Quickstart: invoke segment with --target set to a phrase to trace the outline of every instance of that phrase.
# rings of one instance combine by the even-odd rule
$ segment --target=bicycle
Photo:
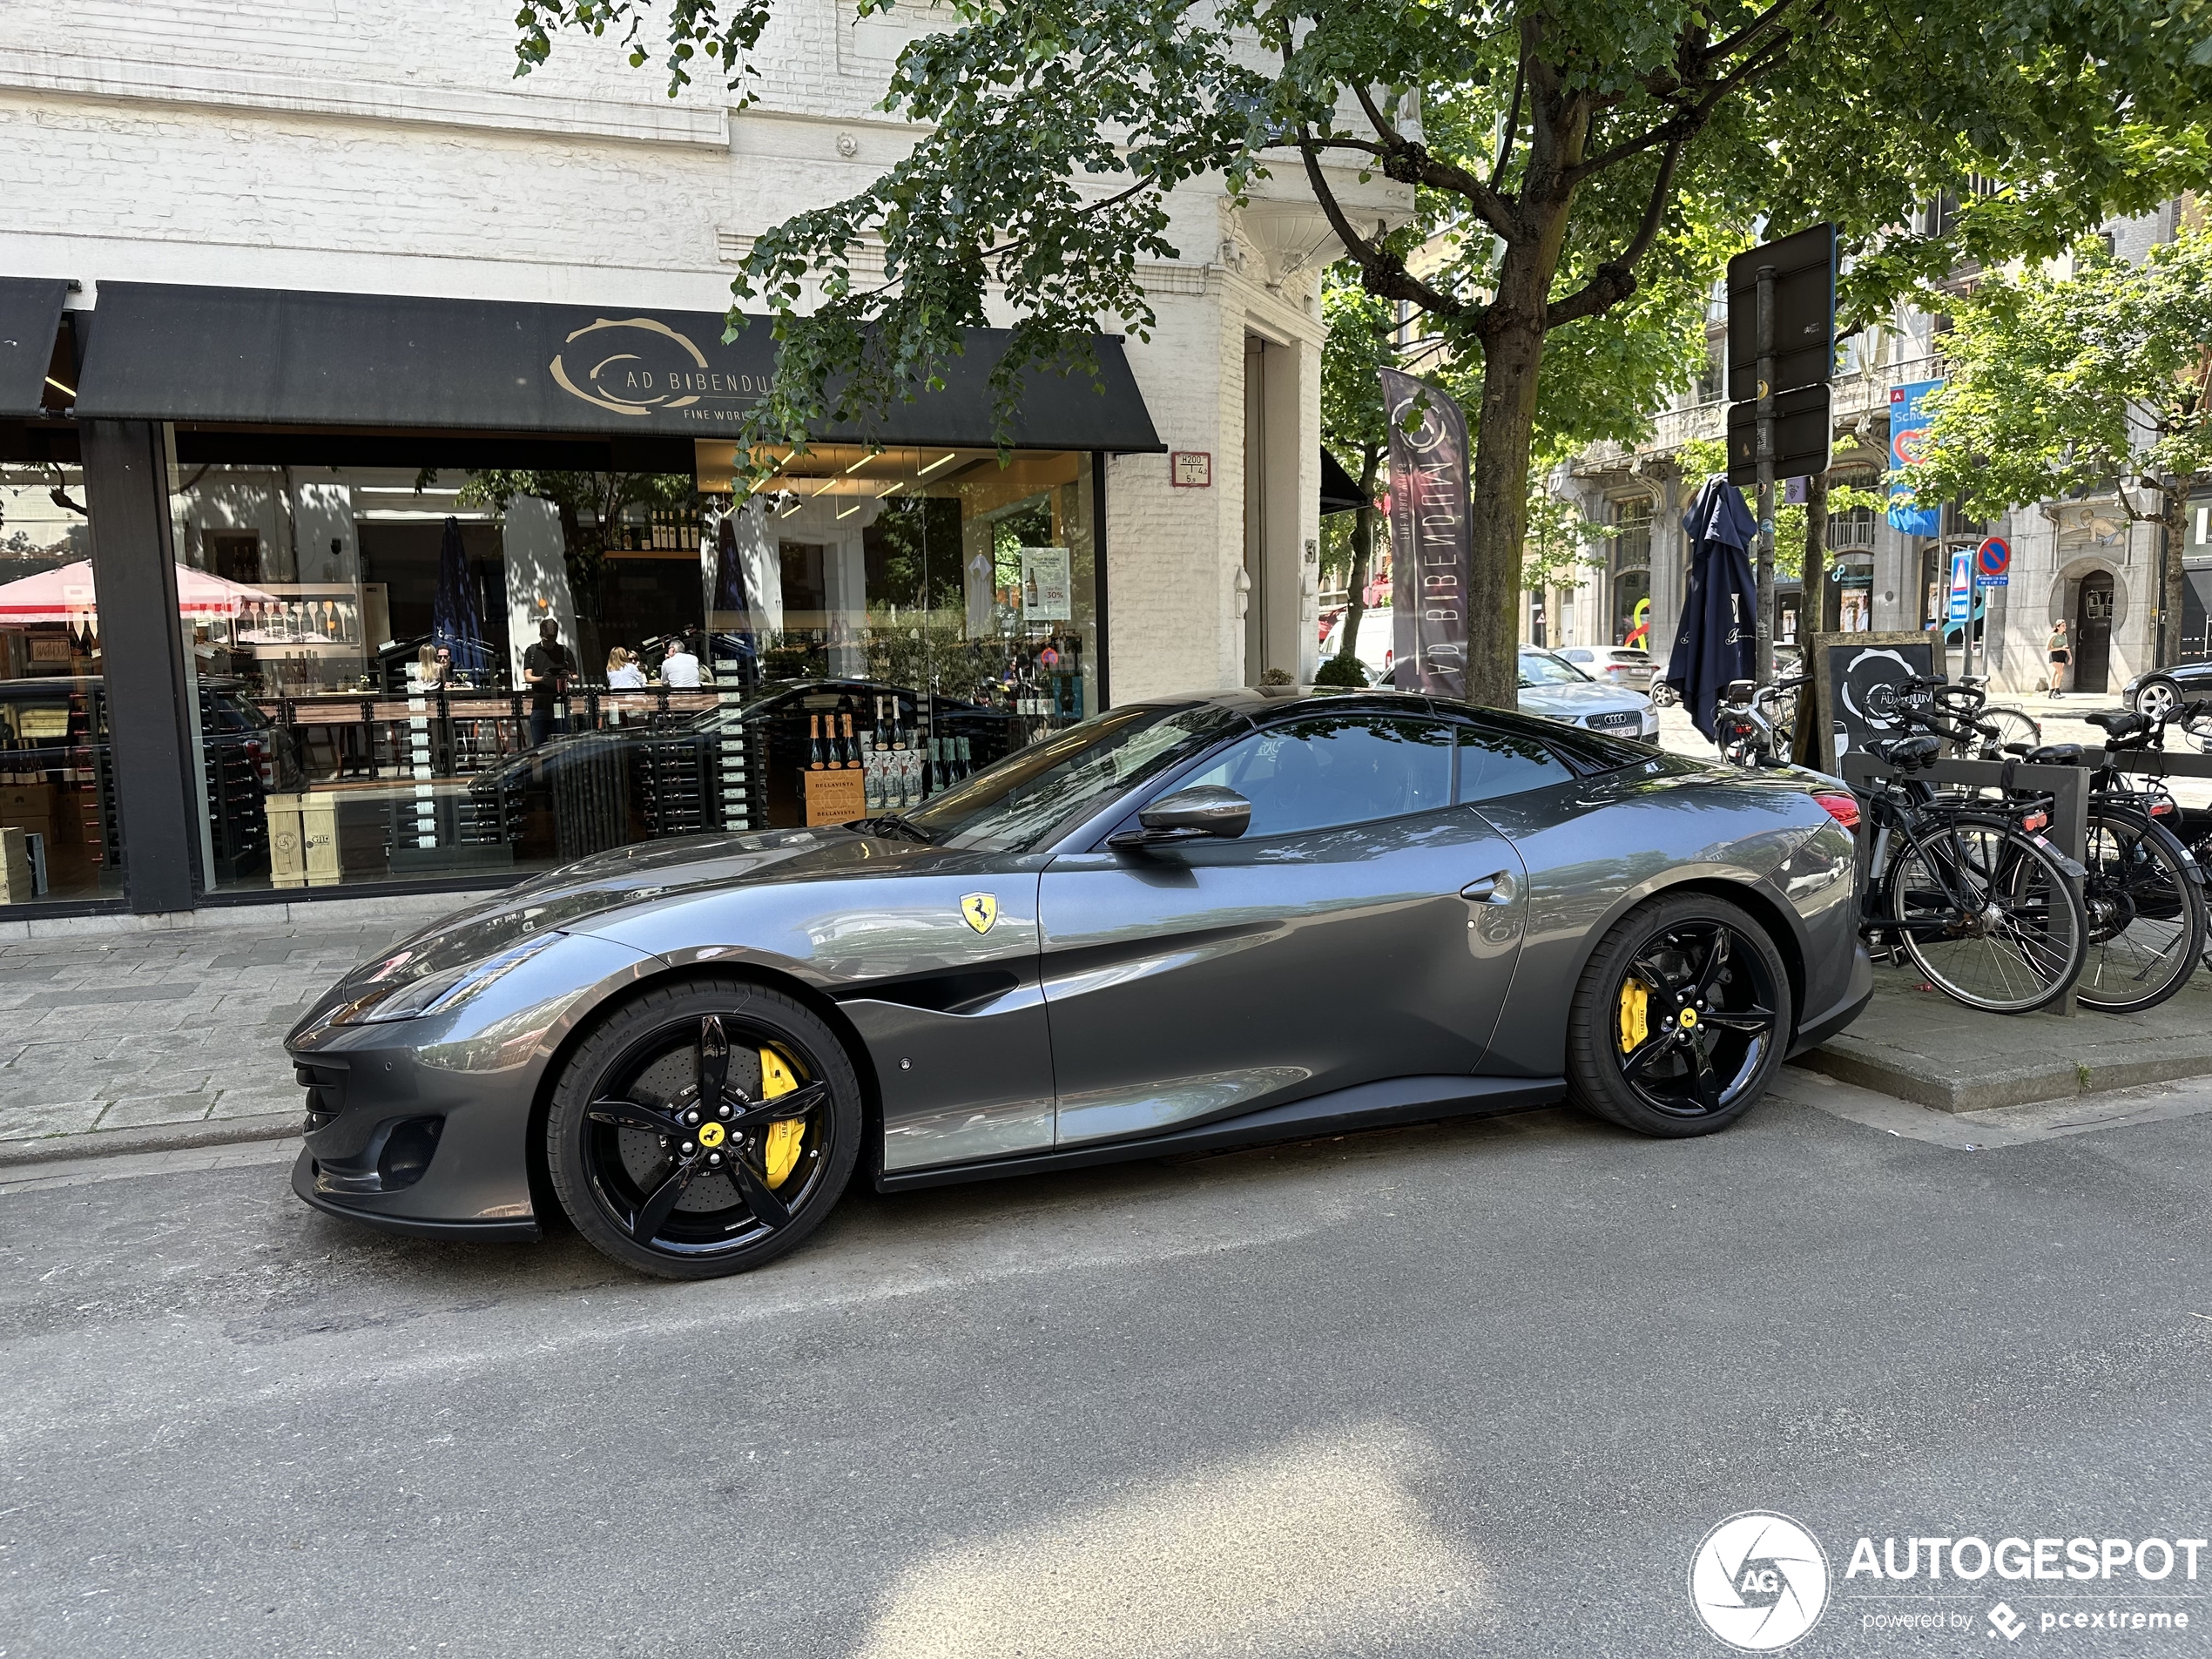
[[[2042,744],[2041,725],[2021,710],[2007,706],[1987,707],[1986,676],[1962,676],[1951,690],[1978,698],[1975,728],[1969,739],[1963,738],[1954,744],[1954,759],[1999,759],[2013,744],[2024,744],[2031,747]]]
[[[2072,991],[2086,963],[2089,927],[2078,888],[2083,870],[2025,824],[2035,813],[2032,805],[1960,803],[1910,776],[1933,765],[1946,744],[1944,735],[1923,734],[1875,741],[1867,747],[1898,775],[1852,788],[1872,823],[1866,880],[1861,894],[1861,932],[1871,946],[1904,953],[1935,988],[1965,1006],[1990,1013],[2028,1013],[2047,1007]]]
[[[1784,731],[1795,732],[1798,690],[1810,682],[1810,676],[1802,675],[1759,686],[1746,679],[1734,680],[1724,689],[1716,708],[1716,739],[1724,760],[1749,770],[1788,765],[1788,741],[1781,736]]]
[[[2083,900],[2091,926],[2090,958],[2077,994],[2083,1005],[2108,1012],[2134,1012],[2157,1006],[2178,992],[2212,949],[2212,912],[2209,914],[2203,871],[2188,842],[2169,826],[2186,822],[2183,814],[2162,783],[2134,784],[2116,765],[2100,765],[2092,769],[2085,838]],[[2081,718],[2107,732],[2106,753],[2162,752],[2167,726],[2212,716],[2212,700],[2169,707],[2155,717],[2124,711],[2091,711]],[[2013,744],[2006,750],[2028,764],[2085,765],[2087,752],[2077,743],[2029,749]]]

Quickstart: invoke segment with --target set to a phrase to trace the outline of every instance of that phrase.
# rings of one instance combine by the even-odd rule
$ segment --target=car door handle
[[[1461,897],[1472,902],[1500,904],[1510,903],[1515,896],[1514,879],[1507,872],[1501,872],[1469,883],[1460,890]]]

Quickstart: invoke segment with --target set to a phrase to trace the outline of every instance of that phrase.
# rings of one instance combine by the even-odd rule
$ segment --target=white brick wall
[[[728,303],[726,246],[801,209],[860,189],[905,150],[909,130],[873,110],[895,51],[931,18],[925,6],[855,23],[849,0],[789,0],[764,42],[759,103],[736,111],[712,79],[670,101],[658,64],[631,69],[617,41],[562,37],[549,67],[516,81],[511,0],[138,0],[0,1],[0,274],[71,276],[95,305],[100,281],[128,280],[713,309]],[[1129,354],[1163,442],[1213,455],[1211,489],[1170,489],[1164,456],[1116,457],[1108,473],[1110,671],[1116,699],[1241,680],[1244,656],[1233,589],[1243,549],[1243,348],[1247,328],[1318,347],[1310,273],[1269,290],[1257,252],[1224,269],[1221,244],[1231,233],[1218,192],[1198,185],[1177,194],[1172,233],[1186,266],[1160,273],[1156,337]],[[1318,381],[1300,390],[1301,523],[1291,547],[1317,533]],[[1390,207],[1397,187],[1345,183],[1346,194],[1370,213]]]

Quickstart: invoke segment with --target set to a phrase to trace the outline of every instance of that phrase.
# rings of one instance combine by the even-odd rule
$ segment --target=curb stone
[[[0,1142],[0,1170],[59,1161],[294,1137],[300,1134],[301,1114],[295,1110],[219,1120],[202,1120],[115,1130],[60,1134],[24,1140]]]

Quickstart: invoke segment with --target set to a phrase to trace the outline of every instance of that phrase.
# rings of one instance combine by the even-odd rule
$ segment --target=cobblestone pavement
[[[39,1140],[132,1130],[132,1141],[175,1143],[253,1133],[278,1114],[288,1124],[297,1120],[300,1096],[280,1041],[291,1024],[342,973],[420,923],[411,917],[350,925],[280,923],[158,929],[0,942],[0,1159],[29,1154]]]

